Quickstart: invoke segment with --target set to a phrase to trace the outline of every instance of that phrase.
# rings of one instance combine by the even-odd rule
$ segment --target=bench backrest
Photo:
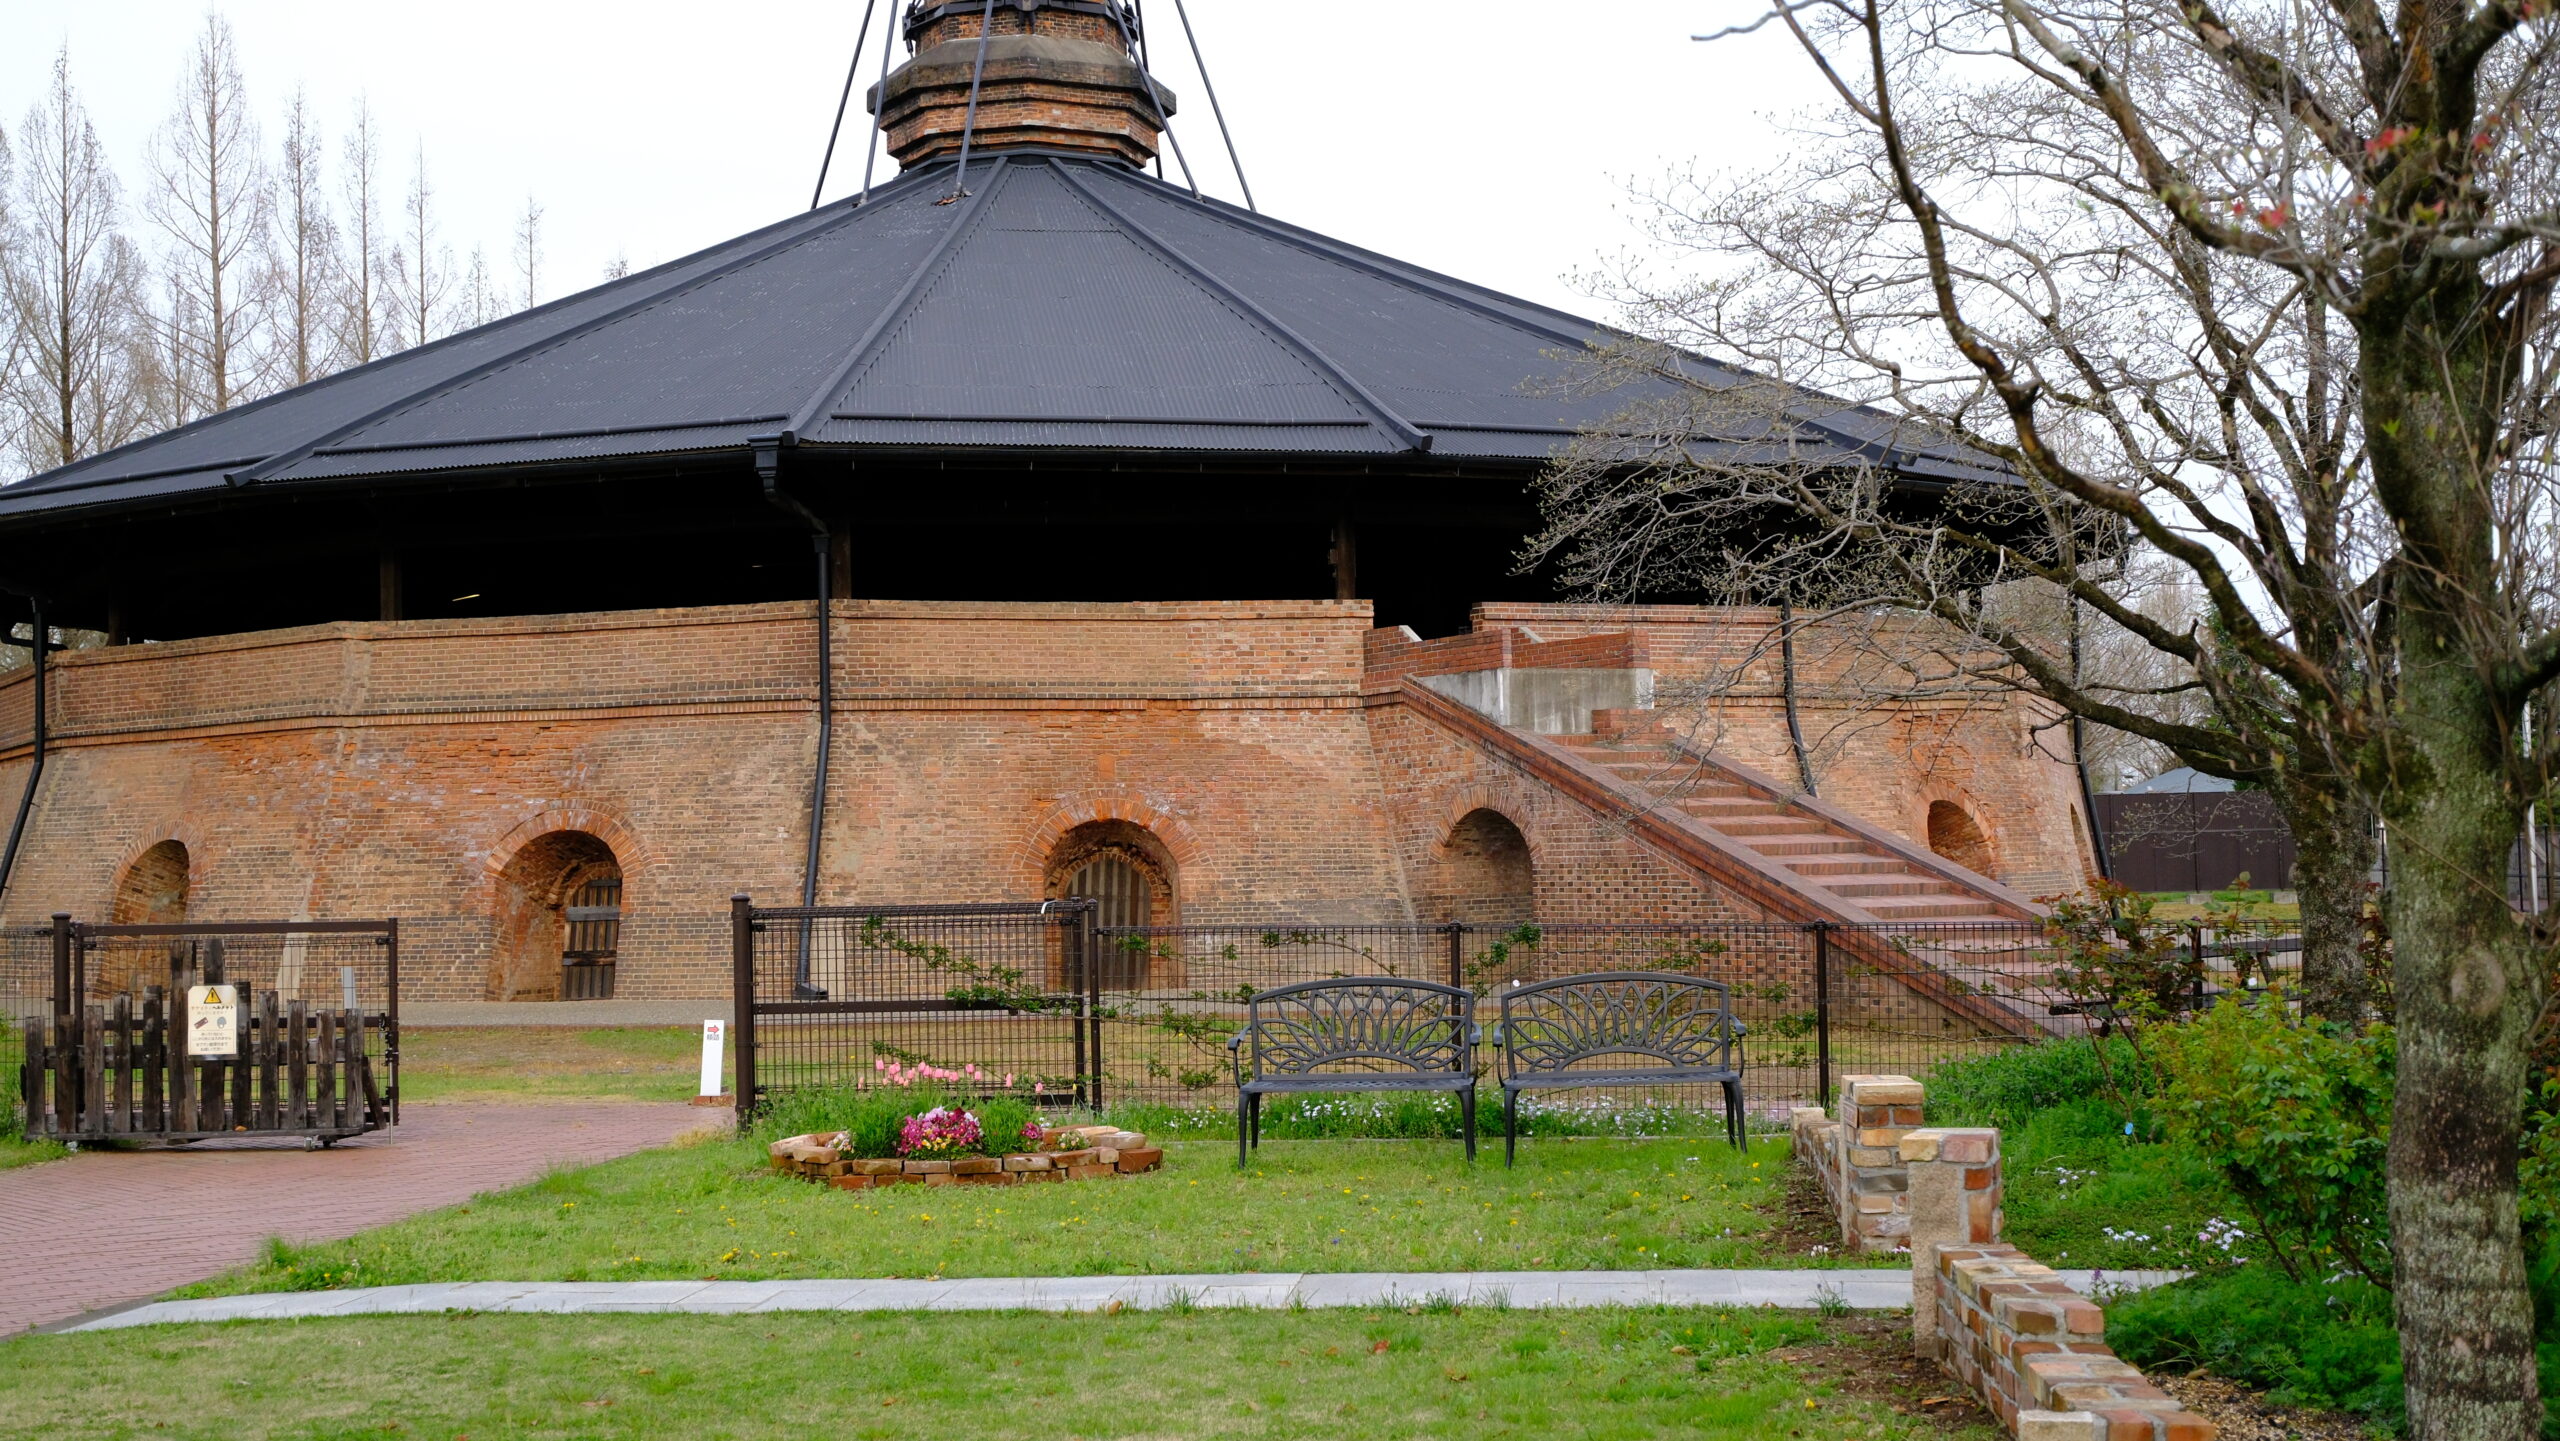
[[[1506,1077],[1569,1071],[1595,1059],[1628,1058],[1603,1069],[1724,1070],[1734,1068],[1738,1034],[1727,984],[1679,974],[1629,971],[1579,975],[1517,987],[1501,993],[1501,1037]]]
[[[1430,982],[1384,977],[1349,977],[1299,983],[1254,994],[1248,1004],[1248,1073],[1254,1077],[1311,1075],[1330,1071],[1371,1072],[1463,1073],[1472,1069],[1472,995],[1463,989]]]

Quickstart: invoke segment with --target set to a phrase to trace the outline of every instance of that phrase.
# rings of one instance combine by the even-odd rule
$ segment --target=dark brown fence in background
[[[2227,886],[2243,873],[2258,888],[2290,888],[2297,847],[2269,796],[2262,792],[2101,793],[2094,797],[2101,832],[2105,836],[2113,879],[2135,891],[2206,893]]]
[[[1944,1062],[2054,1035],[2082,1033],[2090,1023],[2052,983],[2056,955],[2036,923],[1959,923],[1865,926],[1768,924],[1479,926],[1439,925],[1096,927],[1090,904],[761,908],[741,896],[735,904],[741,1110],[796,1088],[884,1084],[883,1065],[976,1072],[963,1087],[1061,1104],[1153,1103],[1226,1109],[1234,1103],[1228,1046],[1253,991],[1334,976],[1395,976],[1461,985],[1479,996],[1479,1020],[1492,1027],[1499,991],[1514,984],[1606,970],[1659,970],[1726,982],[1746,1027],[1745,1099],[1755,1121],[1782,1124],[1792,1106],[1822,1103],[1842,1074],[1926,1072]],[[2200,1002],[2239,982],[2240,968],[2279,979],[2299,967],[2290,929],[2272,925],[2187,933],[2207,959]],[[1666,1091],[1606,1102],[1712,1111],[1719,1098]]]
[[[288,1136],[323,1145],[395,1123],[398,1111],[398,927],[394,921],[339,921],[89,925],[62,916],[42,935],[46,974],[41,1013],[15,1017],[21,1124],[26,1135],[68,1140],[146,1139],[182,1141],[245,1135]],[[187,992],[226,983],[238,988],[236,1054],[229,1058],[191,1057],[187,1041]]]

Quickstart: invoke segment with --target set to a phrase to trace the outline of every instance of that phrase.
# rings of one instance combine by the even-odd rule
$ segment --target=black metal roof
[[[971,164],[967,197],[950,204],[951,166],[929,165],[873,192],[867,206],[844,200],[658,267],[1,488],[0,518],[213,493],[738,450],[763,444],[854,449],[1211,452],[1243,457],[1404,457],[1536,464],[1578,430],[1669,384],[1657,378],[1598,393],[1554,384],[1601,331],[1591,322],[1380,256],[1186,191],[1114,162],[1014,152]],[[1985,476],[1952,450],[1916,447],[1881,414],[1827,403],[1807,425],[1822,443],[1892,460],[1907,475],[1948,479]],[[1697,378],[1722,386],[1753,377],[1691,356]]]

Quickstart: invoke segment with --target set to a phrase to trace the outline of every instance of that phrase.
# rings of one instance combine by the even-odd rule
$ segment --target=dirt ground
[[[1920,1418],[1947,1434],[1998,1432],[1997,1421],[1934,1363],[1921,1361],[1913,1352],[1908,1317],[1853,1315],[1825,1319],[1825,1339],[1821,1345],[1785,1349],[1771,1354],[1794,1364],[1808,1377],[1829,1382],[1847,1395],[1883,1404],[1902,1415]]]

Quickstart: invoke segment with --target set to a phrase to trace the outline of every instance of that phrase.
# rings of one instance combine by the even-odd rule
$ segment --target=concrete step
[[[1887,857],[1862,857],[1843,859],[1820,858],[1787,861],[1788,868],[1809,879],[1846,876],[1905,875],[1923,875],[1905,861]]]
[[[1713,829],[1732,837],[1798,837],[1809,838],[1834,834],[1818,821],[1788,817],[1773,817],[1765,819],[1739,819],[1728,821],[1719,820],[1711,823]]]
[[[1825,834],[1809,836],[1776,836],[1757,839],[1740,838],[1762,855],[1774,859],[1817,856],[1872,856],[1873,852],[1864,841]]]
[[[1932,921],[1991,920],[1997,917],[1996,909],[1987,901],[1957,894],[1939,898],[1878,898],[1857,903],[1881,919],[1903,921],[1928,920]]]
[[[1852,898],[1879,897],[1958,896],[1962,894],[1950,883],[1923,877],[1914,876],[1900,879],[1817,880],[1816,884],[1836,895]]]

